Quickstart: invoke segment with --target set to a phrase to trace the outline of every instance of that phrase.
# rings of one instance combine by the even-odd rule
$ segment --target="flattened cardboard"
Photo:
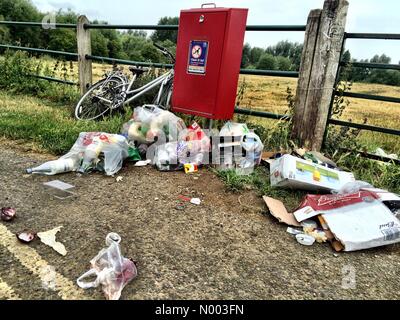
[[[288,225],[297,227],[301,227],[301,224],[297,221],[292,213],[288,213],[287,210],[282,202],[278,200],[265,196],[263,196],[263,199],[267,206],[271,214],[272,215],[276,218],[277,218],[279,222],[284,223]]]

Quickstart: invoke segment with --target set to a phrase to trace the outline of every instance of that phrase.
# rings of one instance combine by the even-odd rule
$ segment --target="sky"
[[[179,16],[180,9],[201,8],[201,4],[210,1],[186,0],[111,0],[31,0],[42,12],[51,12],[60,9],[71,9],[80,14],[84,14],[91,20],[102,20],[107,21],[111,24],[156,24],[161,16]],[[216,2],[219,7],[249,8],[247,25],[305,25],[310,10],[323,7],[324,0],[220,0]],[[349,4],[346,32],[376,33],[400,33],[400,0],[348,0]],[[392,63],[400,63],[400,40],[367,40],[347,39],[346,48],[350,50],[353,58],[362,59],[371,58],[376,54],[386,54],[392,58]],[[304,32],[272,32],[248,31],[245,39],[250,45],[265,48],[282,40],[286,40],[303,43],[304,37]]]

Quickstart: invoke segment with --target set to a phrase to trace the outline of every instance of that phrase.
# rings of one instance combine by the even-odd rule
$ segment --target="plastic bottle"
[[[50,175],[54,175],[62,173],[69,172],[77,170],[77,169],[79,165],[79,161],[78,157],[70,157],[72,158],[64,159],[59,159],[54,161],[50,161],[43,164],[37,167],[28,169],[25,171],[29,174],[37,174]]]

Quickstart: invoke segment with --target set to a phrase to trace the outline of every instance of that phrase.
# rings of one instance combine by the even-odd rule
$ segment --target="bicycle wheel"
[[[156,96],[153,102],[153,104],[157,104],[160,107],[165,110],[170,110],[171,108],[171,102],[173,86],[173,82],[171,79],[164,87],[161,93],[160,98],[157,102],[157,98],[159,98]]]
[[[75,118],[79,120],[94,120],[104,116],[107,112],[115,109],[122,105],[125,98],[121,96],[125,83],[121,78],[113,77],[112,78],[99,81],[90,88],[87,93],[82,96],[75,109]]]

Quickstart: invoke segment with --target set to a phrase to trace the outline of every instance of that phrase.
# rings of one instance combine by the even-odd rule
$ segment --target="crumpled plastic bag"
[[[103,292],[108,300],[119,300],[122,291],[127,284],[137,276],[137,270],[135,262],[122,256],[121,254],[119,245],[121,238],[117,233],[109,233],[106,238],[106,244],[108,247],[101,250],[96,257],[91,260],[91,269],[87,272],[77,279],[78,286],[84,289],[93,288],[102,285]],[[85,278],[93,277],[96,276],[95,280],[91,282],[84,282]]]
[[[251,132],[244,135],[241,140],[241,146],[245,151],[245,156],[241,159],[240,163],[240,167],[245,169],[252,168],[257,165],[261,162],[262,153],[264,146],[257,134]]]
[[[374,188],[372,185],[366,182],[358,180],[357,180],[353,182],[349,182],[342,186],[340,190],[336,191],[337,190],[332,190],[331,193],[336,194],[351,194],[359,192],[361,189],[368,188]]]
[[[210,139],[196,122],[193,122],[186,130],[182,132],[183,136],[179,140],[177,147],[177,151],[178,159],[179,163],[184,164],[195,164],[199,165],[204,164],[209,164],[204,162],[210,151],[210,145],[211,147]]]
[[[150,144],[158,140],[165,142],[177,141],[181,131],[185,129],[185,125],[182,119],[170,112],[162,109],[155,105],[146,105],[134,108],[134,113],[132,117],[128,122],[124,124],[121,133],[128,138],[128,140],[137,142],[138,143]]]
[[[178,142],[171,142],[156,146],[154,157],[152,161],[153,163],[159,171],[173,171],[182,170],[183,166],[178,160]]]
[[[233,168],[240,169],[240,174],[250,174],[256,165],[260,164],[264,146],[259,137],[256,133],[252,132],[248,129],[247,125],[243,123],[227,122],[220,131],[220,138],[226,137],[221,145],[221,146],[225,148],[223,156],[223,161],[220,165],[220,169],[229,169]],[[228,146],[232,145],[233,150],[230,153]],[[230,139],[225,139],[229,137],[233,137]]]
[[[238,123],[229,121],[221,128],[220,132],[220,136],[242,136],[247,134],[251,132],[250,131],[247,126],[247,125],[243,123]]]
[[[101,132],[82,132],[69,152],[60,159],[72,158],[78,156],[81,160],[80,167],[76,169],[81,173],[88,172],[92,170],[104,171],[107,175],[111,176],[117,173],[122,167],[124,160],[129,157],[129,153],[130,147],[125,137],[121,135]],[[104,158],[100,156],[104,154]]]

